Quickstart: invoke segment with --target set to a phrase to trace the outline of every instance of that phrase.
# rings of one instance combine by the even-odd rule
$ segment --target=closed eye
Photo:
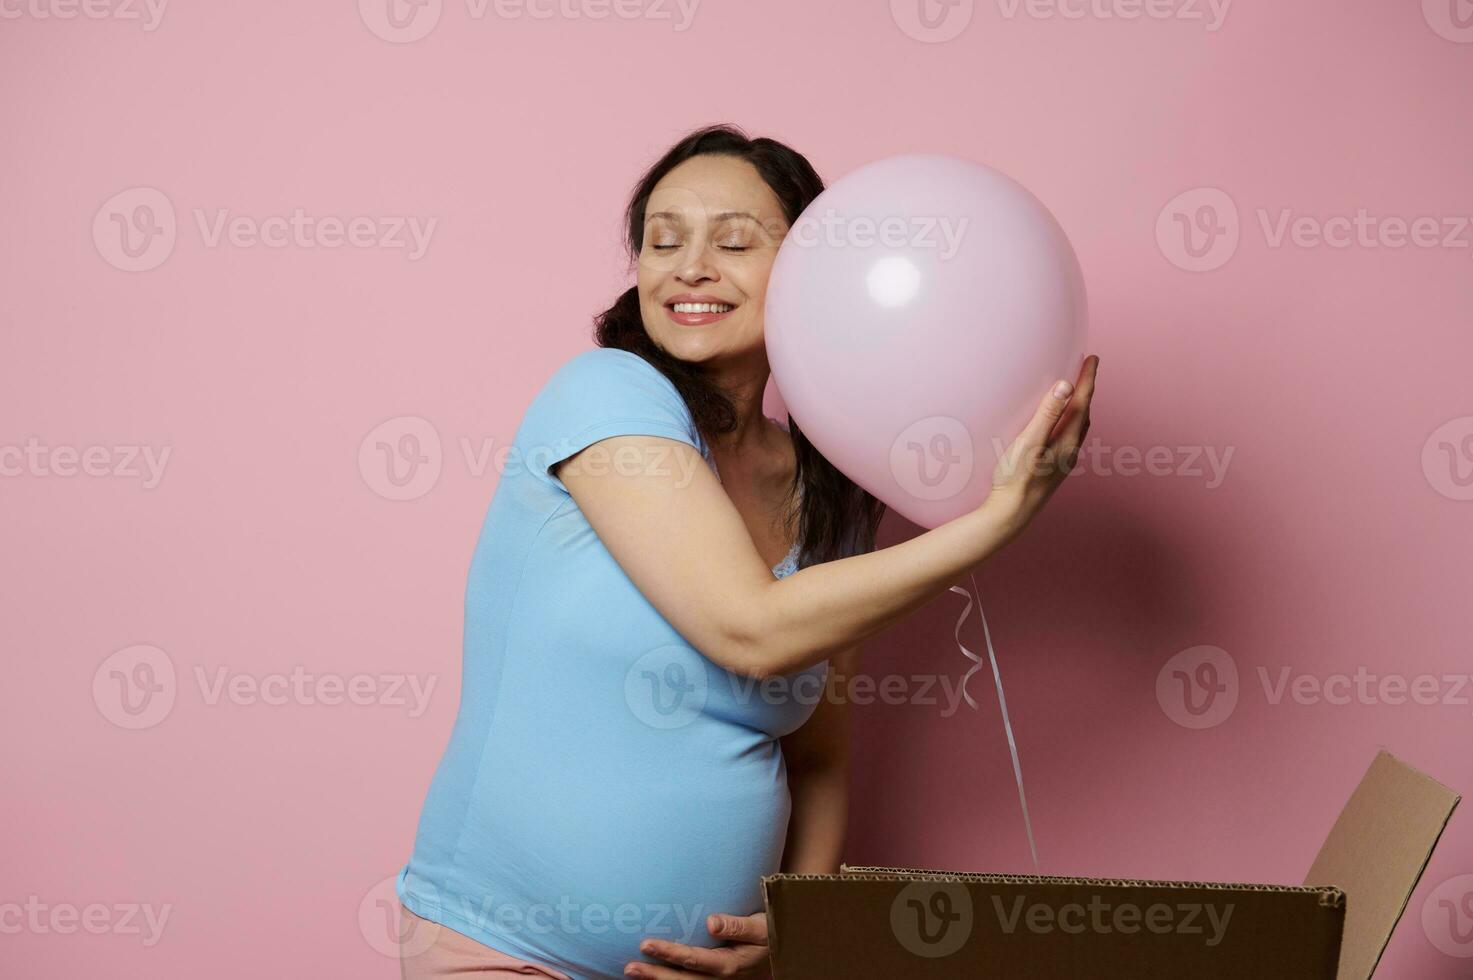
[[[720,249],[727,252],[734,252],[739,253],[751,250],[751,246],[721,245]],[[678,249],[683,246],[677,245],[669,245],[653,244],[649,246],[652,250],[664,252]]]

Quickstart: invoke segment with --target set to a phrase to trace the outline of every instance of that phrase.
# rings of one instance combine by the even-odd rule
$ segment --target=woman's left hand
[[[652,980],[687,980],[704,977],[722,977],[743,980],[766,980],[770,977],[767,938],[767,917],[764,912],[747,916],[739,916],[716,914],[708,917],[707,930],[715,938],[726,941],[728,945],[709,949],[650,937],[642,941],[640,948],[645,954],[674,964],[675,968],[641,962],[631,962],[625,966],[625,976]]]

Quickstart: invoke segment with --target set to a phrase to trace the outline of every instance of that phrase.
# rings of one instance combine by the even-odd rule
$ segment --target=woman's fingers
[[[640,963],[627,965],[624,976],[641,980],[694,980],[698,978],[711,976],[711,974],[699,973],[653,964]]]
[[[1044,398],[1030,421],[998,460],[993,473],[993,489],[1008,487],[1023,489],[1031,478],[1037,476],[1038,462],[1052,431],[1067,405],[1067,393],[1059,394],[1064,388],[1073,391],[1068,382],[1060,381]]]
[[[693,946],[672,941],[647,938],[640,943],[640,951],[649,956],[655,957],[682,968],[708,973],[721,963],[720,950]],[[649,964],[636,964],[643,969],[650,966]]]
[[[1025,526],[1058,488],[1075,465],[1088,427],[1099,357],[1090,354],[1081,366],[1077,384],[1061,381],[1045,396],[1030,422],[1000,459],[993,473],[993,486],[985,506],[996,506],[1017,529]]]
[[[641,952],[672,964],[681,969],[673,969],[656,964],[632,963],[626,967],[626,976],[649,978],[653,980],[675,980],[693,976],[734,977],[764,961],[768,954],[766,912],[746,916],[714,914],[707,917],[707,930],[713,937],[732,944],[711,948],[646,937],[640,944]]]
[[[744,945],[708,948],[655,939],[646,939],[640,945],[641,952],[668,962],[681,970],[703,976],[727,977],[736,975],[743,969],[762,961],[768,952],[764,945]],[[626,975],[648,977],[663,980],[670,976],[685,976],[686,973],[662,972],[663,966],[640,963],[631,965],[637,972],[631,973],[626,969]]]
[[[1092,354],[1086,360],[1081,370],[1078,383],[1067,409],[1057,425],[1049,447],[1071,467],[1074,455],[1082,444],[1090,423],[1090,407],[1094,393],[1099,358]]]
[[[708,932],[713,936],[729,942],[742,942],[766,945],[768,940],[767,919],[766,913],[759,913],[747,916],[740,916],[721,914],[714,914],[708,917],[707,924]]]
[[[1014,462],[1027,458],[1046,445],[1056,425],[1064,413],[1074,389],[1073,383],[1061,379],[1045,395],[1028,424],[1014,441]]]
[[[1066,435],[1082,435],[1088,419],[1088,405],[1093,393],[1095,369],[1099,359],[1091,354],[1081,367],[1077,384],[1061,380],[1045,394],[1034,415],[1000,460],[994,475],[994,485],[1011,484],[1034,477],[1047,477],[1050,463]]]

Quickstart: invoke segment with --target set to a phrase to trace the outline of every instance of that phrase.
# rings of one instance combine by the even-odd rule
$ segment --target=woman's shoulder
[[[622,430],[639,431],[658,429],[657,433],[692,442],[693,419],[683,398],[672,382],[654,366],[636,354],[620,349],[599,347],[581,351],[564,359],[534,394],[523,413],[516,442],[551,446],[568,439],[579,440],[584,433],[622,434]]]
[[[568,356],[555,368],[534,397],[534,401],[575,399],[581,401],[603,402],[612,405],[624,405],[633,401],[654,401],[667,408],[678,408],[685,404],[673,382],[651,363],[635,353],[617,348],[594,347]]]
[[[645,381],[659,380],[669,384],[669,379],[653,365],[638,354],[619,348],[595,347],[577,352],[564,359],[549,378],[549,382],[571,380],[585,382],[603,379],[615,382],[620,380]]]

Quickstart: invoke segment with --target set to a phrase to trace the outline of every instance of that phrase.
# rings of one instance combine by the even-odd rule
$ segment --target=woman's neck
[[[763,399],[770,371],[764,366],[728,370],[713,375],[713,379],[731,401],[735,409],[737,423],[733,431],[715,435],[712,447],[723,454],[739,454],[750,448],[766,446],[771,436],[768,430],[770,426],[763,412]]]

